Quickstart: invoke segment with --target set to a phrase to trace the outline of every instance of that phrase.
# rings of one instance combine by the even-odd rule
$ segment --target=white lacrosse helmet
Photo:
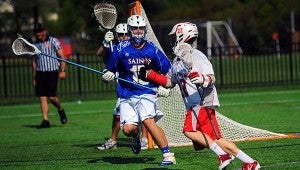
[[[115,28],[115,32],[118,33],[128,33],[128,31],[127,24],[125,23],[122,23],[118,24]]]
[[[188,22],[181,22],[183,23],[179,23],[174,26],[169,34],[168,34],[170,38],[172,48],[176,47],[177,44],[182,43],[187,43],[191,44],[193,48],[197,48],[197,38],[199,33],[198,32],[197,26],[195,24]],[[195,41],[191,42],[187,42],[192,39],[193,37]]]
[[[140,15],[133,15],[128,18],[127,26],[128,24],[128,30],[130,37],[130,38],[134,43],[138,45],[142,44],[145,40],[146,35],[147,31],[147,27],[146,29],[147,23],[144,17]],[[144,30],[143,32],[133,33],[133,28],[139,28],[140,30]]]
[[[124,40],[127,40],[128,38],[128,31],[127,24],[125,23],[122,23],[118,24],[115,28],[115,33],[116,33],[115,37],[117,37],[118,42],[120,42]],[[118,35],[121,34],[121,36]],[[123,36],[126,35],[125,37]]]

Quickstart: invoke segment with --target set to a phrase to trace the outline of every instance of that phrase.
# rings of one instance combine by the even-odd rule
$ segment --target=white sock
[[[141,140],[142,141],[148,143],[148,139],[143,137]]]
[[[236,158],[237,158],[243,162],[246,163],[253,163],[254,161],[254,160],[241,150],[237,153]]]
[[[211,150],[216,154],[219,156],[220,155],[226,154],[220,146],[215,142],[210,146],[210,150]]]

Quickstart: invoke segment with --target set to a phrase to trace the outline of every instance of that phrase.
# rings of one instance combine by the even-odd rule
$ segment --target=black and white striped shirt
[[[47,54],[51,56],[60,57],[57,55],[57,51],[61,49],[62,47],[59,42],[58,39],[50,36],[44,41],[39,41],[33,44],[41,51],[41,53]],[[58,60],[44,55],[39,54],[35,56],[36,58],[36,71],[46,72],[49,71],[53,71],[58,70],[60,66],[60,62]]]

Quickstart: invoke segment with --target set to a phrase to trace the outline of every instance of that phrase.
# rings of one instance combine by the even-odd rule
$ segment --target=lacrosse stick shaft
[[[102,75],[106,73],[103,72],[98,70],[82,65],[79,64],[71,61],[67,60],[57,57],[47,54],[43,53],[39,53],[42,55],[52,58],[65,62],[69,64],[71,64],[81,68],[83,68],[90,71],[100,74],[102,74]],[[122,81],[135,85],[151,90],[155,91],[156,92],[155,90],[149,87],[136,83],[132,82],[122,78],[116,76],[115,79],[117,79],[121,81]]]
[[[220,138],[220,137],[217,131],[213,121],[209,112],[208,108],[203,104],[204,109],[205,107],[205,112],[206,112],[209,119],[211,125],[213,129],[213,131],[218,141]],[[201,88],[200,85],[196,84],[196,87],[201,99],[202,104],[204,101],[203,92],[202,94],[203,90],[202,89],[202,93],[199,89]]]
[[[111,40],[110,43],[111,50],[113,53],[113,45]]]

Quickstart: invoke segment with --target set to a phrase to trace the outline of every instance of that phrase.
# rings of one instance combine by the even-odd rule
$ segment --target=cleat
[[[132,147],[131,145],[133,153],[136,154],[140,153],[141,149],[141,144],[140,140],[139,135],[136,137],[132,137]]]
[[[141,143],[141,150],[149,149],[148,148],[148,142],[147,138],[142,138]]]
[[[233,161],[235,157],[229,154],[222,154],[224,155],[219,155],[218,159],[219,161],[219,170],[225,170],[227,166],[232,162],[230,161]]]
[[[97,147],[97,149],[101,150],[116,149],[117,147],[117,142],[112,140],[111,138],[109,139],[102,145]]]
[[[41,124],[36,126],[37,129],[46,128],[50,128],[50,124],[48,120],[43,120]]]
[[[261,167],[259,163],[258,163],[255,159],[253,163],[243,163],[243,165],[242,170],[259,170]]]
[[[62,124],[66,124],[67,122],[67,117],[64,110],[62,109],[63,110],[58,111],[60,118],[60,120]]]
[[[164,153],[163,156],[164,157],[163,161],[158,165],[162,166],[166,166],[174,164],[176,164],[176,162],[175,158],[174,153],[168,152],[170,153]]]

